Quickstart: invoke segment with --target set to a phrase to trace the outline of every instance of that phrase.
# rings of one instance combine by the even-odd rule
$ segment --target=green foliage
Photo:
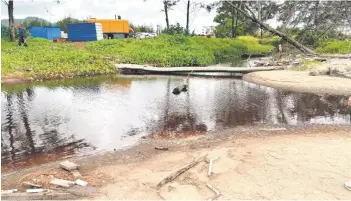
[[[251,36],[240,36],[236,38],[243,42],[248,48],[248,52],[251,53],[262,54],[270,52],[274,50],[274,47],[271,45],[265,45],[259,44],[259,39],[255,38]]]
[[[167,30],[167,28],[163,30],[162,29],[162,33],[170,35],[181,34],[186,34],[184,27],[183,27],[178,23],[175,25],[170,25],[170,26]]]
[[[2,44],[1,48],[2,52],[2,58],[1,62],[2,68],[2,75],[5,76],[14,73],[22,73],[29,79],[47,79],[69,77],[84,75],[99,74],[106,74],[114,72],[115,70],[113,63],[106,60],[100,55],[93,54],[83,49],[79,49],[73,44],[61,44],[53,43],[44,39],[29,39],[28,41],[29,47],[18,46],[14,43],[2,40]],[[32,69],[32,71],[28,73],[27,69]]]
[[[68,77],[84,75],[107,74],[115,72],[114,64],[118,62],[123,63],[144,64],[148,64],[161,67],[166,66],[205,66],[217,63],[229,61],[248,53],[266,53],[275,48],[272,46],[258,44],[258,40],[252,37],[241,37],[237,39],[200,38],[181,35],[161,35],[160,37],[147,39],[137,39],[131,38],[116,40],[104,40],[85,43],[85,48],[78,48],[75,43],[56,43],[43,39],[29,39],[28,42],[29,47],[18,47],[17,44],[2,40],[2,76],[10,75],[14,73],[22,73],[29,79],[47,79]],[[27,73],[28,68],[33,70]]]
[[[316,51],[320,53],[335,53],[342,54],[351,53],[351,41],[343,40],[330,40],[323,43],[320,43],[318,48],[316,48]]]
[[[279,43],[281,43],[281,38],[278,36],[272,36],[274,37],[264,38],[262,39],[261,42],[262,45],[270,45],[276,47],[278,47]]]

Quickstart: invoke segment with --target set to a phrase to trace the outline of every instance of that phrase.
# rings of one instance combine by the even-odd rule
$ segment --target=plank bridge
[[[192,73],[238,73],[243,74],[252,72],[261,71],[279,70],[283,68],[282,66],[259,67],[226,67],[216,66],[210,67],[212,66],[206,67],[155,67],[143,65],[127,64],[117,64],[116,67],[120,72],[122,74],[167,74]]]

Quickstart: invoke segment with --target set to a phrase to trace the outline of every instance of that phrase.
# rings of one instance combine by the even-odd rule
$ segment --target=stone
[[[66,170],[70,171],[78,169],[79,165],[76,164],[67,160],[61,163],[60,164],[61,168],[65,169]]]
[[[29,193],[39,193],[44,192],[44,189],[27,189],[26,192]]]
[[[50,184],[62,187],[69,188],[70,186],[75,184],[76,183],[71,181],[60,179],[54,179],[50,181]]]
[[[43,186],[39,184],[35,184],[30,182],[23,182],[22,184],[26,186],[40,188]]]
[[[71,172],[75,178],[82,178],[82,176],[79,171],[75,170],[72,170]]]
[[[344,186],[346,189],[351,191],[351,182],[345,182]]]
[[[74,182],[78,185],[83,186],[87,186],[88,184],[89,183],[80,179],[78,179]]]

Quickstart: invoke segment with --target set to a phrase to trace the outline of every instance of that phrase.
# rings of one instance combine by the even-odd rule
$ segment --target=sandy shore
[[[280,88],[286,90],[301,92],[318,93],[336,95],[351,95],[351,79],[335,77],[327,76],[309,76],[307,71],[298,71],[283,70],[279,71],[274,71],[256,72],[247,74],[242,77],[246,81],[262,85],[276,88]]]
[[[90,185],[98,188],[98,196],[84,198],[89,199],[142,199],[169,200],[173,199],[192,200],[203,200],[211,197],[215,194],[205,186],[208,182],[222,193],[218,200],[237,199],[351,199],[351,191],[346,190],[343,186],[344,182],[351,181],[351,151],[351,126],[313,126],[296,128],[292,127],[284,131],[263,131],[258,127],[240,127],[197,137],[174,140],[150,139],[144,140],[137,146],[125,151],[106,153],[99,155],[69,159],[81,165],[80,172]],[[19,187],[21,181],[53,174],[67,179],[71,179],[69,174],[58,167],[58,161],[38,167],[14,172],[7,172],[2,175],[2,185],[3,189]],[[213,173],[211,177],[207,177],[208,163],[202,162],[159,189],[154,188],[162,179],[198,157],[208,154],[208,158],[220,158],[213,163]],[[154,150],[155,146],[169,147],[168,151]]]

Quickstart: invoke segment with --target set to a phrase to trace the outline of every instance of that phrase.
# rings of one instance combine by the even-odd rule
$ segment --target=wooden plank
[[[134,71],[143,71],[153,73],[151,72],[158,73],[170,73],[191,72],[220,72],[239,73],[244,73],[260,71],[276,70],[284,68],[280,66],[262,67],[156,67],[139,65],[125,64],[118,64],[117,63],[116,68],[123,71],[125,70]]]

